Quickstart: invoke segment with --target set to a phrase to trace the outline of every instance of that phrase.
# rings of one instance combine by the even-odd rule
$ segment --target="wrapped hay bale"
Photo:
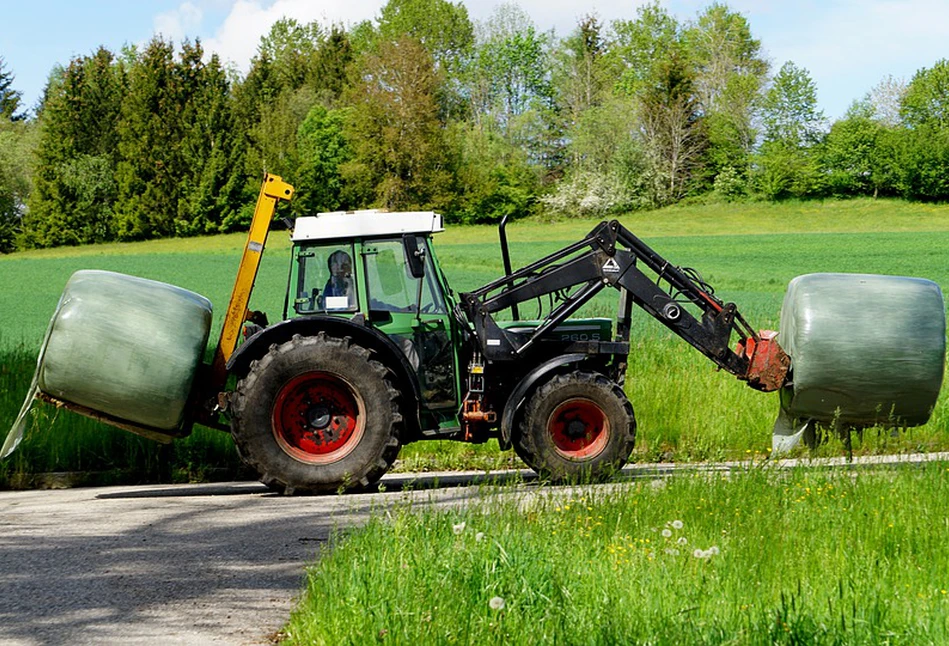
[[[944,304],[939,286],[929,280],[905,277],[851,274],[811,274],[797,277],[790,282],[783,304],[778,342],[791,358],[790,384],[781,391],[782,416],[787,420],[808,420],[858,427],[878,425],[893,426],[911,426],[923,424],[929,419],[939,393],[943,377],[946,329]]]
[[[202,296],[168,284],[106,271],[77,271],[70,279],[51,322],[44,351],[38,363],[37,384],[39,390],[58,400],[75,404],[133,424],[164,430],[178,429],[182,425],[195,374],[205,352],[212,316],[212,303]]]

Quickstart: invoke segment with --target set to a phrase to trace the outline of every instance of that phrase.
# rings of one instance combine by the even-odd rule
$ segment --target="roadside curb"
[[[949,462],[949,452],[934,452],[873,456],[855,456],[851,461],[844,457],[820,458],[792,458],[693,463],[672,463],[630,464],[624,467],[616,481],[669,477],[679,473],[726,473],[764,469],[868,469],[914,465],[936,462]],[[386,474],[379,482],[380,489],[393,488],[411,489],[417,487],[429,488],[463,486],[538,482],[538,476],[530,469],[503,469],[495,471],[447,471]]]

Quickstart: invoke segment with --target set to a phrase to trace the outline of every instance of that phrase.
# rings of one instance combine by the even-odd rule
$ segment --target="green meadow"
[[[777,328],[785,286],[794,276],[812,272],[851,272],[922,276],[948,286],[949,207],[864,199],[848,201],[687,205],[631,215],[620,220],[672,263],[697,269],[723,300],[737,303],[742,314],[755,328]],[[39,344],[67,279],[78,269],[106,269],[173,283],[205,295],[215,304],[215,341],[244,242],[242,234],[43,250],[0,256],[0,421],[5,429],[13,421],[29,385]],[[626,390],[636,411],[639,429],[634,461],[695,460],[766,455],[778,403],[775,395],[754,392],[713,365],[642,312],[636,313]],[[185,480],[238,477],[244,474],[228,435],[202,428],[167,448],[46,405],[36,406],[28,435],[19,450],[0,464],[0,484],[29,485],[31,474],[55,471],[88,471],[107,474],[108,481]],[[453,227],[436,237],[437,254],[456,292],[478,287],[503,273],[495,227]],[[445,442],[421,442],[404,448],[396,469],[465,468],[489,469],[520,464],[512,454],[499,452],[494,442],[479,447]],[[592,220],[527,221],[513,223],[507,230],[516,267],[582,238],[597,222]],[[949,447],[949,421],[944,397],[927,425],[897,433],[868,431],[856,439],[854,450],[865,453],[944,449]],[[281,318],[289,264],[289,241],[286,231],[272,231],[250,307],[268,312],[271,322]],[[602,293],[581,315],[614,316],[616,293]],[[833,453],[842,448],[832,441],[820,450]]]

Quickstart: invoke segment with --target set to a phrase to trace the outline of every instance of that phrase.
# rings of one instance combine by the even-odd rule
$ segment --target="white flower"
[[[672,536],[672,532],[670,529],[666,528],[662,530],[662,536],[666,538],[670,538]]]
[[[477,532],[475,536],[475,541],[480,542],[484,539],[485,535],[483,532]]]
[[[693,556],[696,558],[708,559],[712,556],[717,555],[720,553],[718,546],[713,545],[707,550],[696,549],[693,553]]]
[[[464,531],[466,526],[466,522],[461,522],[452,526],[453,533],[456,535],[460,535]]]
[[[489,601],[489,607],[493,610],[499,611],[504,609],[505,605],[505,600],[498,596],[494,596]]]
[[[678,530],[683,528],[683,522],[680,520],[675,520],[670,524],[673,528]]]
[[[676,542],[677,544],[681,545],[685,545],[689,542],[688,541],[686,537],[682,536],[683,537],[678,538]]]

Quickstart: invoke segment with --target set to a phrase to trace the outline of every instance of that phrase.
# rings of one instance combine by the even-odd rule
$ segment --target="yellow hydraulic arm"
[[[222,388],[227,378],[226,363],[234,352],[244,322],[249,314],[248,306],[272,219],[278,203],[282,200],[289,201],[292,197],[294,188],[278,176],[266,173],[256,205],[247,240],[243,253],[212,365],[211,382],[217,389]]]

